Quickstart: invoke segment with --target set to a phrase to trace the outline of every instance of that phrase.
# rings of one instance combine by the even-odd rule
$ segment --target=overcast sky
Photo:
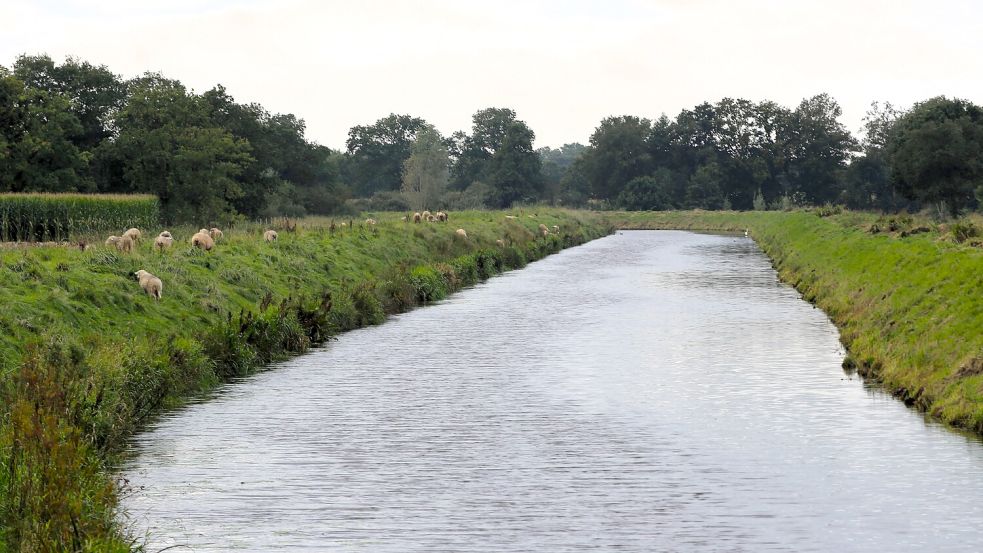
[[[471,114],[485,107],[510,107],[537,132],[537,146],[584,142],[604,116],[628,114],[653,118],[724,97],[770,99],[791,107],[804,97],[827,91],[843,105],[845,125],[856,133],[871,100],[887,100],[904,106],[941,93],[983,103],[983,3],[970,0],[809,0],[575,0],[421,1],[399,0],[324,1],[310,0],[169,0],[165,2],[56,0],[0,0],[0,65],[10,66],[19,53],[47,53],[59,61],[69,54],[107,67],[128,78],[148,70],[162,72],[200,93],[221,82],[239,102],[259,102],[272,112],[291,112],[306,120],[310,139],[341,150],[351,125],[370,123],[392,112],[424,117],[445,134],[470,128]]]

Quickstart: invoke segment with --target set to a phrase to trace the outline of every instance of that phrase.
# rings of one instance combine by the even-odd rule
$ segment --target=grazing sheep
[[[436,217],[437,221],[444,222],[448,221],[448,216],[445,212],[441,211],[437,212]]]
[[[437,217],[433,215],[429,215],[427,218],[428,222],[433,223],[438,221]]]
[[[365,224],[368,225],[374,225],[376,224],[376,220],[371,218],[365,220]]]
[[[169,231],[165,230],[160,233],[159,236],[160,237],[170,238],[173,239],[173,237],[171,233]]]
[[[425,210],[422,214],[423,219],[425,220],[429,220],[430,216],[432,215],[430,211],[429,210]]]
[[[154,248],[161,251],[171,247],[174,243],[174,239],[168,236],[159,236],[156,238],[154,238]]]
[[[558,225],[553,225],[552,228],[552,232],[557,233],[559,233],[559,229],[560,230]]]
[[[213,240],[218,241],[219,239],[224,237],[224,232],[217,228],[212,228],[207,232]]]
[[[266,242],[274,242],[278,240],[278,233],[273,230],[266,230],[263,235]],[[342,226],[345,226],[345,223],[342,223]]]
[[[414,223],[420,223],[422,219],[422,217],[421,213],[417,212],[413,214],[413,219]]]
[[[510,215],[506,215],[505,218],[507,219],[514,220],[518,218],[515,216]]]
[[[133,244],[133,239],[129,236],[125,235],[121,237],[111,236],[107,239],[106,244],[108,246],[115,246],[118,251],[128,253],[132,252]]]
[[[134,273],[138,279],[140,285],[146,293],[159,302],[161,298],[163,285],[161,279],[144,270],[140,270]]]
[[[173,238],[162,234],[155,238],[154,247],[159,251],[163,251],[163,250],[171,247],[173,243]]]
[[[500,247],[504,248],[505,246],[505,241],[501,239],[497,239],[496,242],[496,244]]]
[[[550,231],[546,228],[541,229],[541,231],[542,237],[546,237],[550,235]]]
[[[456,230],[455,234],[459,237],[466,240],[467,238],[467,234],[465,230],[461,228],[460,228]]]
[[[548,227],[544,224],[540,223],[538,226],[538,227],[541,232],[543,231],[547,231],[548,229]]]
[[[403,216],[401,219],[402,222],[407,222],[408,219],[407,216]]]
[[[141,238],[142,234],[140,230],[136,228],[131,228],[124,232],[123,237],[129,237],[134,243],[138,242]]]
[[[192,237],[191,242],[192,246],[202,249],[206,251],[211,251],[214,247],[214,241],[205,229],[202,229]]]

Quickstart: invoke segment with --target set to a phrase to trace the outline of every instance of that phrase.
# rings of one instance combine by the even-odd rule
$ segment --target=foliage
[[[404,164],[401,189],[408,202],[410,208],[420,211],[430,208],[437,209],[439,200],[447,189],[449,174],[449,161],[447,149],[438,133],[432,128],[425,128],[418,133],[412,147],[411,154]]]
[[[977,207],[976,189],[983,177],[983,109],[968,101],[938,97],[918,104],[898,120],[886,146],[891,158],[892,171],[900,191],[909,198],[928,203],[946,203],[952,215],[958,214],[962,209]]]
[[[644,210],[663,210],[672,209],[673,205],[671,176],[667,170],[663,169],[654,176],[647,176],[637,177],[629,182],[618,196],[617,203],[621,208],[631,211]]]
[[[153,196],[143,195],[41,194],[0,194],[0,241],[66,241],[72,238],[97,232],[109,231],[120,234],[130,227],[151,228],[158,225],[160,217],[158,200]]]
[[[434,129],[422,119],[406,115],[391,114],[370,125],[359,125],[351,128],[348,134],[347,147],[347,177],[352,184],[353,192],[358,196],[369,196],[377,192],[399,190],[403,181],[404,165],[411,155],[414,143],[419,133],[427,129]]]

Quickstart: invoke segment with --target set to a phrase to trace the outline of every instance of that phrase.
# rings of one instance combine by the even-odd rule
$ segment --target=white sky
[[[130,78],[147,70],[160,71],[200,93],[221,82],[239,102],[259,102],[272,112],[291,112],[306,120],[310,139],[343,150],[348,129],[395,112],[424,117],[445,133],[470,129],[471,114],[484,107],[511,107],[535,130],[538,146],[584,142],[604,116],[629,114],[653,118],[728,96],[772,100],[791,107],[804,97],[827,91],[844,106],[844,123],[855,133],[871,100],[888,100],[904,106],[942,93],[983,103],[983,3],[970,0],[649,0],[564,1],[374,0],[176,0],[149,2],[137,0],[0,0],[0,65],[10,66],[19,53],[47,53],[58,61],[71,54]]]

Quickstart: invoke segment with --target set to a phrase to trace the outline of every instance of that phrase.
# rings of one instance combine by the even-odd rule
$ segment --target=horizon
[[[902,108],[939,95],[980,101],[983,64],[973,53],[979,51],[983,9],[965,0],[944,0],[944,10],[914,2],[868,2],[859,7],[842,0],[791,6],[770,0],[755,0],[741,9],[718,0],[645,2],[621,0],[601,8],[583,0],[569,4],[549,0],[529,7],[512,0],[494,11],[442,0],[413,5],[381,0],[357,6],[296,0],[274,4],[268,0],[194,2],[183,0],[159,6],[130,6],[118,0],[89,5],[78,0],[51,0],[36,4],[18,0],[0,7],[0,18],[14,23],[0,42],[0,65],[10,67],[19,55],[49,54],[58,64],[69,56],[103,66],[126,78],[157,71],[200,93],[220,84],[240,103],[259,103],[272,112],[292,113],[306,122],[308,139],[343,152],[349,128],[372,123],[393,112],[427,119],[443,134],[470,130],[472,114],[487,107],[509,107],[536,132],[536,147],[584,143],[605,116],[630,115],[652,119],[727,97],[774,101],[792,109],[804,98],[827,92],[843,107],[842,123],[857,136],[871,101],[887,101]]]

